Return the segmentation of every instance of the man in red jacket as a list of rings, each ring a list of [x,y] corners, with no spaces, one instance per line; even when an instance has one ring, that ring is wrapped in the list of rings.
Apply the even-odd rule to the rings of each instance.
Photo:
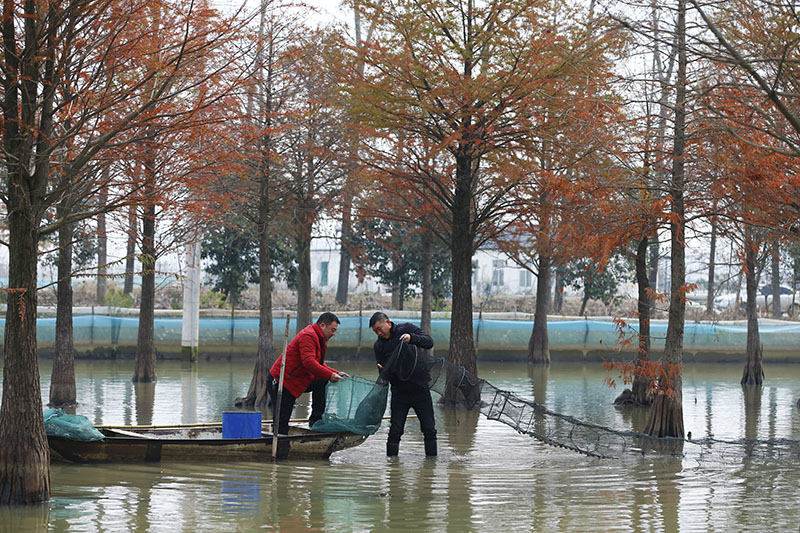
[[[277,404],[280,371],[283,354],[276,360],[271,369],[268,381],[268,389],[273,405],[273,420],[278,420],[278,434],[287,434],[290,418],[296,399],[304,392],[312,392],[312,408],[309,422],[310,426],[322,417],[325,407],[325,388],[328,382],[337,382],[347,375],[323,364],[327,343],[335,334],[340,323],[338,317],[330,312],[324,312],[315,323],[302,329],[287,346],[283,387],[280,404],[280,413],[274,412]]]

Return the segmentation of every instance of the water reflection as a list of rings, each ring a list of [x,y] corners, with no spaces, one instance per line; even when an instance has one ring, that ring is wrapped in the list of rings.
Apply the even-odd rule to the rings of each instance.
[[[649,407],[623,405],[619,406],[615,405],[615,409],[619,412],[622,421],[625,427],[632,431],[639,432],[643,432],[646,426],[649,415]]]
[[[126,498],[129,501],[132,508],[134,521],[132,530],[139,531],[147,531],[153,523],[157,523],[158,515],[156,510],[152,509],[158,502],[154,501],[152,494],[159,491],[159,482],[152,484],[146,483],[142,483],[138,486],[134,487],[129,486],[124,488],[124,492],[127,493]],[[137,393],[137,419],[140,415],[139,400],[140,396]],[[134,388],[138,393],[139,385],[151,385],[153,384],[137,384]],[[112,486],[108,488],[112,491],[118,487]],[[149,419],[152,420],[152,411],[151,409]],[[145,413],[140,416],[147,416]]]
[[[447,486],[450,490],[467,497],[458,500],[452,499],[446,507],[446,512],[444,518],[448,531],[466,531],[470,529],[473,513],[470,496],[473,492],[472,472],[468,469],[464,469],[459,462],[449,460],[445,474]],[[450,452],[455,457],[466,457],[475,449],[475,437],[480,416],[478,412],[468,411],[449,406],[440,408],[442,424],[447,436]]]
[[[546,404],[547,398],[547,385],[550,374],[551,365],[536,365],[530,364],[527,365],[529,378],[531,379],[532,387],[532,396],[534,401],[543,405]]]
[[[641,529],[645,529],[654,518],[656,523],[660,523],[665,531],[680,531],[681,507],[681,492],[679,488],[680,474],[683,469],[683,463],[681,457],[671,456],[662,460],[646,461],[639,461],[635,466],[639,482],[635,484],[634,492],[634,500],[640,505],[634,506],[634,511],[645,510],[644,514],[636,512],[631,518]]]
[[[476,431],[480,417],[480,413],[475,411],[468,411],[450,406],[440,406],[439,411],[442,424],[450,449],[458,455],[466,455],[473,450]]]
[[[153,424],[153,416],[155,400],[156,383],[133,383],[136,409],[136,423],[139,425],[149,425]]]
[[[741,385],[744,399],[744,411],[745,415],[744,426],[744,437],[747,439],[758,439],[759,417],[761,409],[762,387],[753,385],[749,386]],[[770,438],[766,434],[764,438]]]
[[[597,460],[545,445],[476,413],[436,405],[440,457],[426,459],[416,421],[410,420],[399,459],[385,458],[386,425],[359,447],[334,454],[330,461],[267,463],[128,465],[99,466],[55,464],[51,471],[52,500],[48,506],[0,509],[0,528],[15,531],[251,531],[262,529],[481,531],[604,531],[611,529],[634,531],[754,530],[796,530],[797,487],[800,483],[796,454],[783,458],[762,454],[750,459],[737,449],[711,448],[701,453],[695,444],[686,445],[683,456],[627,456],[619,460]],[[79,404],[76,411],[97,423],[114,424],[218,421],[248,387],[253,367],[249,363],[203,361],[193,364],[159,361],[157,384],[131,384],[132,362],[78,362],[76,369]],[[758,389],[740,387],[740,365],[688,365],[684,381],[684,425],[697,439],[707,436],[732,440],[744,438],[800,439],[800,413],[794,404],[800,393],[800,365],[771,366],[767,382]],[[539,366],[481,363],[480,374],[496,386],[582,420],[625,430],[641,430],[648,415],[647,409],[616,409],[611,403],[618,392],[603,385],[605,373],[599,366],[574,364]],[[374,364],[335,363],[352,374],[374,377]],[[48,362],[42,362],[43,403],[47,401],[49,381]],[[307,414],[307,400],[302,396],[296,416]]]
[[[252,473],[235,469],[228,469],[224,471],[221,483],[221,492],[222,512],[231,514],[236,517],[251,516],[256,516],[259,508],[259,503],[262,498],[260,490],[261,488],[261,480],[252,475]]]
[[[11,532],[26,532],[36,533],[48,531],[49,524],[51,520],[51,514],[49,502],[44,504],[20,506],[0,506],[0,530]]]
[[[384,513],[380,526],[400,528],[410,520],[427,523],[436,518],[431,516],[431,509],[435,472],[433,459],[409,465],[401,465],[398,460],[393,460],[387,468],[387,477],[385,481],[386,490],[382,490],[379,495],[384,507]],[[408,511],[414,509],[414,515],[410,516]]]

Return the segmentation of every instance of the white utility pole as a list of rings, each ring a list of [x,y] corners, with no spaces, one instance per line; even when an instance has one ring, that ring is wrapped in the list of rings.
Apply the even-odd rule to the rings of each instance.
[[[201,242],[197,237],[194,241],[186,244],[186,274],[183,281],[184,290],[183,295],[182,330],[181,345],[182,356],[194,362],[197,358],[199,345],[199,319],[201,272]]]

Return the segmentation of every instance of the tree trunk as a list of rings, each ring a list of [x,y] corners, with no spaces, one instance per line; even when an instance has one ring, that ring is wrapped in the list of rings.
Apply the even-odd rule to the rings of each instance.
[[[397,309],[402,311],[404,309],[405,293],[406,295],[407,284],[401,281],[398,289],[398,305]]]
[[[401,300],[399,282],[396,281],[391,284],[391,305],[392,309],[396,310],[400,309],[401,305]]]
[[[272,305],[272,267],[270,249],[270,220],[271,214],[270,195],[269,164],[265,163],[261,170],[258,212],[259,252],[259,330],[258,349],[251,382],[246,396],[235,400],[235,405],[258,408],[266,406],[270,403],[267,388],[269,371],[277,357],[274,342]],[[269,145],[270,139],[266,136],[264,141],[265,147]]]
[[[581,305],[579,309],[578,314],[580,316],[585,316],[585,312],[589,299],[589,297],[585,292],[581,300]]]
[[[551,260],[547,252],[540,252],[539,259],[539,268],[537,276],[537,290],[533,328],[528,347],[528,362],[535,364],[550,365],[549,341],[547,327],[547,318],[549,305]]]
[[[457,159],[457,185],[452,209],[451,250],[452,274],[452,293],[451,333],[449,348],[449,360],[452,364],[463,367],[469,372],[477,376],[477,368],[473,332],[472,293],[472,253],[474,240],[471,228],[471,205],[472,159],[462,156]],[[454,398],[444,398],[445,402],[454,401]]]
[[[715,259],[717,235],[717,227],[716,220],[712,219],[711,224],[711,231],[707,285],[706,314],[711,318],[714,314],[715,278]]]
[[[553,308],[553,314],[562,314],[563,304],[564,283],[564,279],[560,268],[554,268],[554,283],[555,287],[554,291]]]
[[[475,346],[473,336],[473,327],[471,281],[472,260],[471,245],[466,241],[470,236],[454,232],[453,241],[451,248],[452,266],[452,280],[453,300],[451,316],[451,332],[448,353],[448,359],[455,367],[448,368],[447,377],[447,385],[441,400],[445,404],[473,406],[475,399],[471,392],[455,385],[460,384],[463,376],[456,368],[463,367],[473,376],[477,376],[477,370]]]
[[[666,437],[683,438],[684,434],[683,423],[682,402],[676,398],[663,393],[658,393],[655,397],[650,409],[648,420],[643,432],[652,437],[662,438]]]
[[[421,323],[420,327],[429,334],[431,333],[432,303],[432,295],[433,285],[432,281],[433,243],[433,236],[430,231],[425,231],[422,236],[422,292],[421,315]]]
[[[350,194],[345,194],[343,205],[340,247],[340,255],[336,297],[336,303],[340,306],[346,306],[348,299],[350,264],[351,259],[349,252],[349,248],[352,231],[352,220],[351,216],[352,206],[352,200]]]
[[[274,345],[273,317],[272,308],[272,266],[269,245],[269,235],[268,224],[262,221],[267,218],[263,216],[262,220],[259,263],[259,329],[258,352],[252,380],[244,403],[248,405],[252,404],[257,407],[266,406],[269,402],[267,391],[267,382],[269,370],[277,358],[277,354]]]
[[[683,295],[680,289],[685,284],[685,258],[684,254],[682,224],[672,222],[671,235],[672,245],[671,294],[667,332],[665,343],[664,364],[673,367],[682,364],[682,354],[685,308],[685,304],[682,300]],[[650,436],[684,438],[684,432],[682,402],[682,375],[679,373],[671,384],[664,384],[669,387],[670,393],[661,392],[657,394],[650,411],[649,416],[644,432]]]
[[[46,7],[36,2],[5,2],[3,10],[4,67],[0,73],[2,87],[0,133],[2,140],[0,183],[6,210],[3,220],[8,237],[9,263],[3,356],[3,386],[0,407],[0,505],[40,503],[50,499],[50,455],[44,426],[36,336],[39,227],[48,205],[47,195],[52,154],[54,95],[56,91],[54,59],[56,42],[53,25],[41,34],[37,30],[38,24],[46,18]]]
[[[791,312],[790,314],[792,319],[798,319],[798,308],[800,308],[800,303],[796,299],[797,290],[800,279],[798,276],[798,271],[800,266],[800,262],[796,257],[793,261],[792,280],[791,286],[793,290],[792,295],[792,303],[790,307]]]
[[[638,340],[638,348],[636,353],[635,364],[641,367],[642,362],[648,360],[651,347],[651,336],[650,332],[651,316],[651,306],[652,294],[647,269],[647,256],[650,245],[648,236],[643,236],[637,248],[636,263],[636,273],[638,292],[637,308],[639,329]],[[653,397],[650,379],[637,375],[633,380],[631,390],[634,402],[638,405],[652,405]]]
[[[641,360],[645,360],[649,359],[650,348],[651,344],[650,327],[650,304],[651,294],[649,281],[647,273],[647,254],[649,246],[649,238],[644,235],[638,244],[635,264],[638,294],[637,303],[638,321],[639,325],[638,346],[636,358]]]
[[[685,188],[685,170],[684,153],[686,141],[685,123],[686,117],[686,76],[687,58],[685,42],[686,32],[685,23],[686,11],[685,0],[678,1],[677,35],[678,67],[676,85],[674,140],[672,158],[672,178],[669,191],[672,200],[670,229],[671,243],[671,279],[667,334],[665,342],[664,363],[679,368],[682,363],[682,352],[684,332],[685,306],[685,236],[684,232],[685,216],[684,194]],[[669,389],[671,393],[659,393],[654,401],[644,432],[652,436],[684,438],[684,431],[682,401],[682,371],[679,370],[672,383],[664,383]]]
[[[30,208],[26,209],[24,200],[15,197],[14,186],[27,189],[27,184],[14,173],[9,175],[9,201],[7,218],[9,245],[9,270],[4,345],[2,402],[0,406],[0,505],[46,502],[50,497],[49,453],[41,407],[41,393],[36,341],[38,232],[34,223],[37,217]]]
[[[128,229],[126,255],[124,285],[123,290],[124,294],[132,294],[133,290],[136,246],[137,238],[137,222],[136,209],[135,205],[130,205],[128,215]]]
[[[312,224],[307,220],[303,219],[297,222],[296,235],[297,260],[298,266],[297,312],[296,329],[295,333],[299,333],[302,329],[312,323],[311,294],[311,260],[310,253],[312,229]]]
[[[152,202],[145,206],[143,222],[141,257],[141,290],[139,320],[135,369],[131,382],[138,383],[147,383],[156,381],[156,351],[154,341],[155,274],[156,261],[155,238],[155,206]],[[154,191],[153,175],[149,175],[145,177],[149,182],[145,185],[147,197],[150,198]]]
[[[653,242],[650,247],[650,257],[648,283],[653,291],[657,291],[659,255],[660,255],[658,239],[657,236],[653,240]],[[656,309],[656,299],[654,294],[648,295],[648,299],[651,318],[655,317]]]
[[[758,281],[757,268],[757,260],[758,250],[757,245],[748,233],[745,244],[746,305],[747,325],[746,358],[741,385],[761,385],[763,381],[762,350],[760,340],[757,312],[757,285]]]
[[[647,268],[647,256],[649,245],[649,239],[645,234],[638,243],[635,263],[638,294],[637,307],[639,329],[638,338],[638,346],[633,363],[637,369],[641,368],[642,362],[648,360],[651,345],[650,330],[650,299],[649,282]],[[618,405],[624,403],[631,403],[635,405],[651,405],[653,397],[650,386],[650,380],[640,375],[635,375],[629,393],[624,392],[615,399],[614,403]]]
[[[234,352],[235,340],[235,317],[236,303],[236,299],[232,297],[232,293],[230,301],[231,305],[230,324],[229,347],[229,359],[231,358]]]
[[[337,291],[335,301],[340,306],[346,306],[348,300],[349,282],[351,259],[349,251],[350,240],[352,236],[352,183],[355,172],[351,171],[345,184],[343,197],[342,214],[342,221],[340,253],[340,257],[337,286]],[[356,43],[362,43],[360,16],[359,9],[356,4],[353,9],[354,15],[354,26]],[[350,157],[356,162],[359,158],[357,143],[352,142]],[[359,53],[359,71],[363,76],[365,65],[363,58],[363,54]],[[369,31],[366,39],[369,41],[371,36]]]
[[[740,314],[741,308],[741,297],[740,299],[741,291],[743,274],[740,270],[736,277],[736,296],[734,306],[735,304],[735,312],[737,316]],[[745,297],[746,300],[746,294]]]
[[[74,228],[73,224],[65,224],[59,229],[58,236],[59,245],[55,345],[48,406],[59,407],[71,406],[76,404],[76,389],[74,363],[73,338],[73,293],[71,284],[72,278],[72,260]],[[59,207],[59,215],[63,216],[65,210]]]
[[[263,84],[266,93],[259,96],[258,107],[258,115],[266,122],[254,121],[254,127],[262,128],[258,143],[251,155],[256,163],[253,179],[258,181],[257,227],[259,242],[259,328],[258,349],[251,382],[246,396],[235,400],[235,405],[261,408],[269,404],[267,388],[269,369],[277,358],[274,345],[272,305],[272,266],[270,250],[271,194],[274,185],[271,180],[273,150],[271,132],[273,124],[273,107],[274,71],[271,67],[274,56],[274,44],[272,40],[266,39],[267,1],[260,1],[260,20],[258,34],[254,77],[265,80]],[[268,49],[262,48],[266,42]]]
[[[780,245],[776,238],[773,242],[771,260],[771,271],[772,303],[771,305],[773,318],[780,319],[782,315],[782,309],[780,289]]]
[[[472,291],[472,260],[474,240],[471,223],[471,198],[473,163],[471,158],[462,155],[457,157],[456,188],[452,207],[451,234],[452,305],[448,359],[453,365],[463,367],[472,375],[477,376],[476,354],[473,333]],[[444,404],[458,405],[464,398],[472,406],[473,400],[465,398],[468,393],[464,388],[460,390],[454,386],[446,386],[442,400]],[[460,383],[461,375],[456,376],[454,371],[449,371],[447,378],[448,385]]]
[[[107,233],[106,214],[102,212],[97,215],[97,259],[98,265],[96,295],[98,305],[104,305],[106,300],[107,280]],[[100,191],[99,203],[102,208],[107,204],[108,190],[104,184]],[[104,179],[107,183],[110,171],[106,168],[105,175]]]

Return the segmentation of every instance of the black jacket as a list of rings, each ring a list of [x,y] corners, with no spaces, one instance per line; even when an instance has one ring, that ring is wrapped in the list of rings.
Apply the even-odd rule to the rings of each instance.
[[[433,338],[420,328],[410,323],[402,323],[398,324],[392,323],[389,339],[378,338],[374,344],[374,350],[376,362],[384,367],[386,372],[381,375],[388,375],[389,382],[394,386],[398,386],[406,382],[416,382],[419,386],[427,382],[428,368],[424,363],[428,360],[423,351],[432,348],[434,344]],[[387,362],[391,364],[390,360],[402,342],[399,338],[406,333],[410,335],[411,339],[409,344],[421,348],[416,354],[406,346],[400,353],[397,360],[392,364],[391,368],[387,368]]]

